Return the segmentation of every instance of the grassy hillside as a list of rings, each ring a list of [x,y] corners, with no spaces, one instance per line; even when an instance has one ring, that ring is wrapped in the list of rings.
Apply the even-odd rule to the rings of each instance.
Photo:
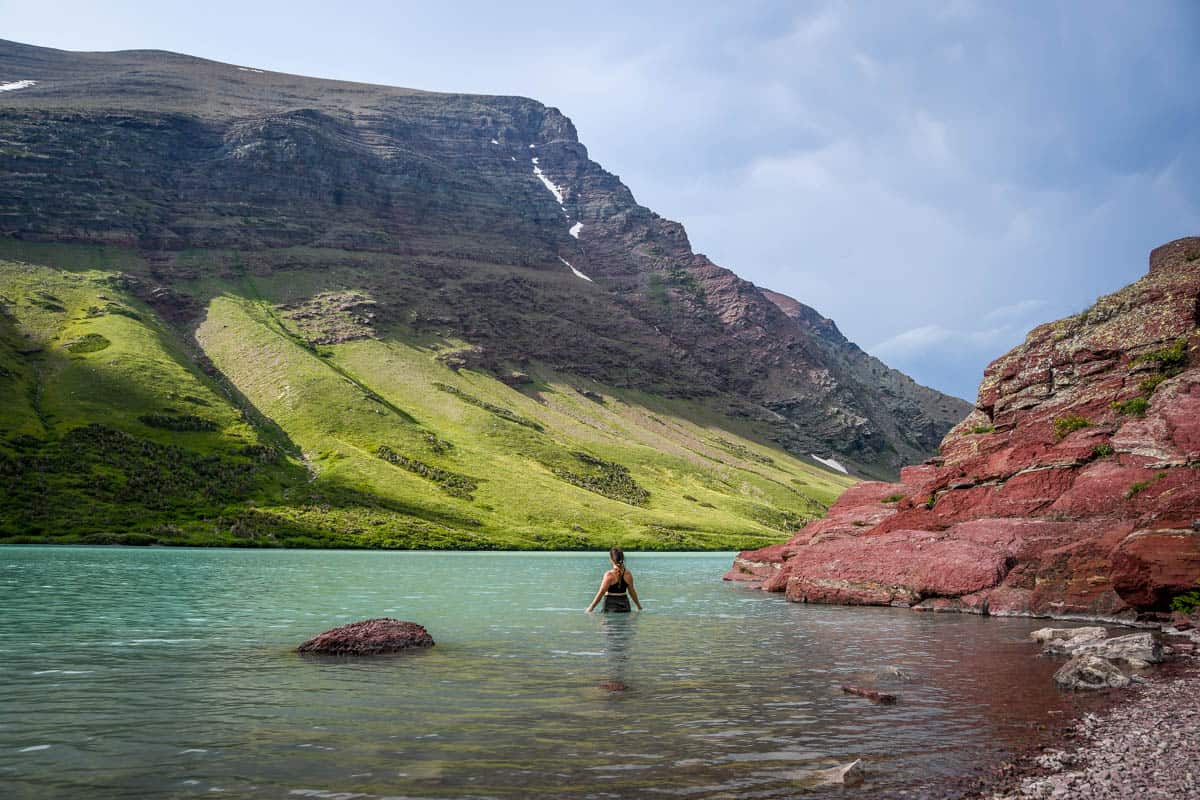
[[[0,268],[0,541],[120,542],[419,548],[600,548],[616,544],[637,549],[744,548],[776,541],[824,509],[851,480],[772,449],[751,422],[723,417],[699,401],[674,400],[610,387],[532,363],[507,381],[447,365],[466,344],[374,319],[372,291],[310,264],[256,278],[229,253],[190,253],[200,276],[156,295],[152,266],[117,248],[5,243]]]

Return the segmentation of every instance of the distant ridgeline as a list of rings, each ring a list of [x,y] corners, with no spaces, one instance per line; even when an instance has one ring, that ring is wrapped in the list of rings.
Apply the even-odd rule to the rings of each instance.
[[[556,110],[524,98],[449,95],[287,76],[154,51],[82,54],[0,43],[0,540],[472,548],[742,548],[768,544],[822,512],[855,475],[885,477],[926,458],[970,406],[916,384],[864,353],[810,307],[753,286],[691,251],[683,228],[636,204],[627,187],[588,158],[570,122]]]

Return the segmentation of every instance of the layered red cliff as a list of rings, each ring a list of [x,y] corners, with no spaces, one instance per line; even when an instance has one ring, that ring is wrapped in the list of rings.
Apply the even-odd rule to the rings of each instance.
[[[944,438],[940,456],[921,466],[903,468],[900,483],[863,482],[847,491],[822,519],[806,527],[786,543],[739,554],[726,579],[755,581],[798,602],[904,605],[924,610],[952,610],[1001,615],[1069,616],[1129,620],[1165,611],[1174,595],[1196,586],[1200,569],[1200,238],[1185,238],[1151,252],[1149,274],[1078,315],[1035,328],[1021,345],[986,368],[975,411]]]

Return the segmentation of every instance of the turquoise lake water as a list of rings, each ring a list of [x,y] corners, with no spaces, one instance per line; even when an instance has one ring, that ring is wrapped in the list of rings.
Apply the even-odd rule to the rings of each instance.
[[[1077,700],[1052,687],[1053,660],[1038,658],[1027,633],[1046,622],[865,608],[800,605],[720,580],[733,554],[630,554],[628,561],[647,612],[628,615],[583,614],[608,563],[605,554],[459,553],[0,547],[0,794],[8,798],[194,797],[218,794],[261,798],[622,797],[916,797],[1031,739],[1035,726],[1074,711]],[[421,622],[438,642],[433,649],[365,660],[305,658],[291,651],[299,642],[334,625],[380,615]],[[855,789],[807,789],[814,771],[863,758],[867,782]],[[844,682],[896,693],[900,703],[882,707],[839,691]],[[601,688],[612,681],[627,685],[625,692]]]

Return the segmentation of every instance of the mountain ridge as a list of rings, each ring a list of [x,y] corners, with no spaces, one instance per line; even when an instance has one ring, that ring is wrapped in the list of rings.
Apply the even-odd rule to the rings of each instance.
[[[167,214],[162,208],[177,200],[119,175],[100,175],[98,183],[156,208],[140,220],[107,221],[84,230],[56,230],[44,220],[4,218],[0,233],[27,239],[113,241],[149,249],[173,250],[190,246],[228,247],[231,243],[259,247],[310,245],[379,252],[446,253],[446,239],[453,239],[453,255],[544,269],[562,268],[561,260],[635,302],[626,304],[654,348],[680,353],[709,369],[687,383],[693,393],[713,385],[764,400],[767,413],[800,422],[780,436],[780,444],[797,452],[824,448],[869,467],[882,460],[885,473],[931,453],[939,431],[966,413],[968,404],[925,392],[915,401],[929,419],[908,412],[905,427],[918,431],[910,442],[897,425],[880,424],[881,410],[854,409],[864,386],[813,402],[829,379],[805,337],[789,330],[787,318],[752,285],[693,251],[683,227],[637,204],[627,186],[590,159],[572,123],[560,111],[524,97],[445,94],[298,77],[147,51],[79,55],[15,45],[25,56],[21,70],[5,66],[5,75],[33,81],[38,67],[60,82],[47,81],[4,97],[7,108],[51,109],[92,107],[154,114],[143,124],[181,125],[173,144],[209,138],[201,153],[183,153],[164,171],[177,175],[198,160],[206,175],[182,175],[177,192],[204,190],[205,201],[195,214]],[[184,118],[165,120],[160,114],[186,110],[203,120],[253,110],[218,132]],[[254,184],[239,174],[232,183],[206,173],[251,162]],[[337,222],[315,237],[308,222],[333,205]],[[18,192],[26,199],[61,186],[27,184],[9,189],[10,209]],[[364,165],[346,154],[346,141],[384,158]],[[765,380],[737,381],[730,360],[767,375]],[[233,226],[233,215],[274,218],[271,224]],[[692,306],[683,314],[662,314],[663,298]],[[301,180],[288,180],[264,160],[301,171]],[[512,359],[537,349],[500,347],[496,356]],[[301,211],[287,193],[314,195],[314,204]],[[274,179],[281,184],[255,205],[252,194]],[[366,174],[390,166],[390,187]],[[436,242],[427,242],[430,218],[442,227]],[[805,426],[826,431],[823,441],[801,435]],[[170,76],[167,96],[146,88]],[[482,200],[480,188],[501,194],[505,203]],[[741,351],[722,358],[730,339],[741,340]],[[0,65],[9,62],[14,45],[0,45]],[[795,362],[818,362],[811,380]],[[66,219],[103,219],[80,208]],[[447,166],[476,173],[448,180]],[[440,171],[412,153],[441,158]],[[127,135],[140,142],[172,135],[169,130],[154,136]],[[137,126],[138,119],[113,121],[108,127]],[[97,63],[109,65],[115,74],[96,76]],[[381,209],[369,200],[391,190]],[[237,203],[218,195],[241,189]],[[674,371],[688,371],[677,357]],[[206,103],[186,101],[203,93]],[[209,207],[227,218],[213,220]]]
[[[255,398],[229,374],[236,365],[216,363],[198,334],[224,296],[239,297],[263,310],[240,320],[280,331],[302,349],[327,352],[326,367],[346,373],[341,354],[365,342],[401,342],[438,348],[430,357],[449,374],[480,375],[537,394],[513,375],[546,372],[589,392],[628,391],[701,405],[731,426],[815,464],[832,457],[857,474],[885,477],[930,455],[943,434],[969,411],[968,404],[917,385],[839,336],[811,327],[820,314],[795,320],[758,288],[692,250],[684,227],[638,204],[629,188],[589,157],[572,122],[559,111],[527,98],[447,94],[300,77],[152,51],[77,54],[0,41],[0,77],[34,84],[0,94],[0,256],[57,269],[70,262],[101,267],[126,302],[143,303],[210,379],[250,398],[242,411],[252,417],[267,398]],[[405,388],[385,400],[402,410]]]

